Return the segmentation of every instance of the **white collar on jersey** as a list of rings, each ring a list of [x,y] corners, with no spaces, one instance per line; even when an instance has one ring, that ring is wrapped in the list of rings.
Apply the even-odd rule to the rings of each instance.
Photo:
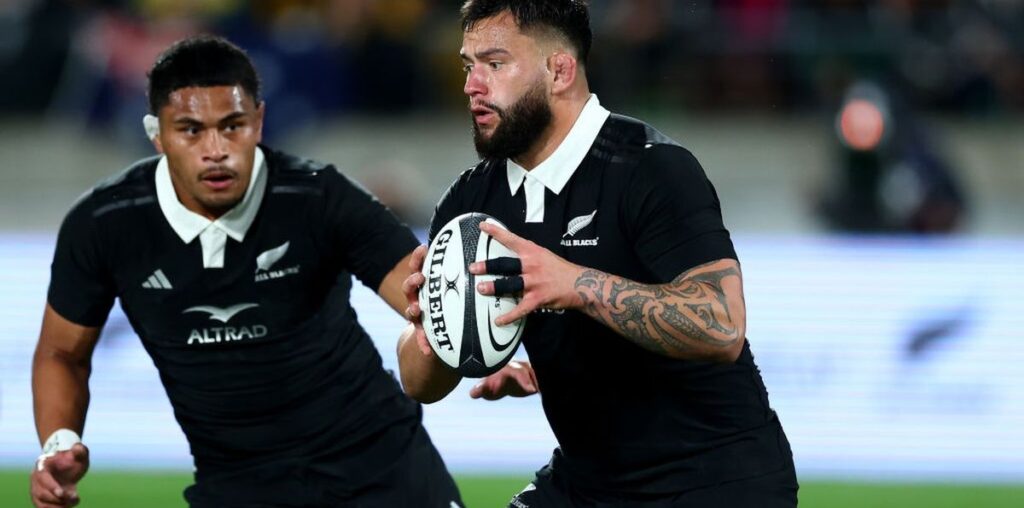
[[[588,153],[611,112],[601,106],[598,98],[595,94],[591,95],[567,136],[551,155],[532,170],[527,171],[510,159],[506,163],[508,183],[511,194],[515,194],[519,188],[528,178],[540,184],[556,194],[560,193]],[[543,192],[538,197],[530,188],[541,189],[539,185],[527,184],[527,222],[542,222],[544,207]]]
[[[589,151],[610,113],[607,109],[601,106],[598,98],[595,94],[591,95],[567,136],[551,155],[529,172],[510,159],[507,165],[507,173],[510,192],[515,194],[527,175],[536,179],[555,194],[559,194]]]
[[[186,208],[178,199],[172,183],[166,156],[162,157],[158,164],[155,177],[157,198],[161,209],[168,222],[180,238],[187,244],[201,236],[204,258],[204,267],[211,268],[223,267],[223,253],[227,236],[238,242],[243,241],[248,230],[257,215],[265,193],[267,174],[264,154],[260,148],[256,147],[249,185],[241,202],[216,220],[212,221]]]

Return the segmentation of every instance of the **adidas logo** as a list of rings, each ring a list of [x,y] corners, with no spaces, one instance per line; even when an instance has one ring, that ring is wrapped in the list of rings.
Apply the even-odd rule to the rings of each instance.
[[[146,281],[142,283],[142,288],[153,289],[164,289],[169,290],[173,288],[173,287],[168,279],[161,269],[157,269]]]

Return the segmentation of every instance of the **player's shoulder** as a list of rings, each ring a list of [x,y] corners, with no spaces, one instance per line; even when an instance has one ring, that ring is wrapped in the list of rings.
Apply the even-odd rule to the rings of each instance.
[[[478,208],[487,192],[488,184],[495,175],[505,168],[505,160],[484,159],[465,170],[456,178],[442,194],[436,206],[431,222],[431,228],[438,227],[462,211]]]
[[[333,167],[328,163],[310,158],[303,157],[268,147],[264,145],[260,145],[260,149],[264,154],[265,159],[270,167],[277,171],[290,176],[314,176]]]
[[[296,155],[268,147],[264,145],[259,146],[264,155],[270,177],[269,182],[271,192],[322,194],[327,186],[331,184],[340,174],[333,165],[322,161]]]
[[[100,181],[80,196],[72,206],[69,215],[88,216],[94,218],[107,216],[116,211],[120,211],[156,203],[156,196],[154,174],[161,156],[157,155],[138,160],[116,173]]]
[[[692,157],[692,153],[679,142],[663,133],[653,126],[641,120],[620,114],[612,114],[599,134],[596,144],[599,148],[603,146],[608,150],[613,152],[617,159],[628,159],[637,163],[653,157],[687,154]]]
[[[498,159],[482,159],[462,172],[456,182],[468,185],[481,185],[495,174],[505,169],[507,161]]]
[[[612,114],[599,134],[594,146],[597,155],[606,157],[617,167],[636,175],[648,174],[652,172],[678,171],[687,172],[700,171],[700,166],[694,154],[679,142],[663,133],[651,125],[641,120],[620,114]]]
[[[485,191],[488,182],[497,174],[505,169],[505,160],[483,159],[461,172],[459,176],[452,182],[444,194],[442,199],[459,197],[464,196],[474,196]]]

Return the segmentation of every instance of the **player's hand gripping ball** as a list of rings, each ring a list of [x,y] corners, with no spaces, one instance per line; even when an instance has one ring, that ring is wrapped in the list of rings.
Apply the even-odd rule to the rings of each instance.
[[[519,283],[518,292],[505,296],[483,296],[475,290],[477,283],[518,275],[521,271],[518,259],[513,252],[479,229],[479,224],[485,221],[506,229],[504,225],[492,217],[481,213],[467,213],[454,218],[440,229],[429,246],[423,266],[422,272],[426,280],[419,293],[422,324],[429,344],[439,359],[465,377],[484,377],[501,369],[512,357],[518,346],[526,322],[526,317],[504,326],[494,325],[495,318],[512,310],[519,303],[522,279],[514,276],[508,280]],[[490,260],[488,275],[473,275],[467,270],[471,263]]]

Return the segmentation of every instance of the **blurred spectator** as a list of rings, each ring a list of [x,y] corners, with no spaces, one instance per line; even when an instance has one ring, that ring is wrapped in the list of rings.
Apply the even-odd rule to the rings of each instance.
[[[672,19],[674,4],[671,0],[616,0],[593,10],[596,43],[602,49],[592,53],[592,61],[587,72],[598,85],[596,89],[605,99],[615,103],[628,99],[646,104],[657,102],[666,88],[670,89],[673,83],[668,79],[672,62]]]
[[[1024,108],[1024,2],[998,0],[607,0],[593,3],[593,25],[602,50],[593,53],[590,71],[593,88],[610,102],[628,109],[764,110],[773,112],[812,111],[838,100],[854,76],[875,76],[897,84],[923,111],[983,115],[1019,114]],[[138,119],[145,108],[137,89],[157,47],[198,30],[228,35],[249,50],[266,81],[267,99],[276,105],[266,124],[269,139],[347,113],[394,114],[450,109],[464,103],[450,94],[452,81],[461,80],[457,48],[447,43],[454,16],[448,3],[435,0],[129,0],[5,0],[0,5],[0,114],[57,112],[88,119],[89,125],[108,125],[139,144]]]
[[[949,233],[961,222],[965,209],[964,193],[952,167],[937,151],[911,111],[895,97],[876,84],[862,81],[850,87],[836,115],[836,129],[837,175],[826,190],[820,205],[823,217],[832,228],[844,231],[875,232]]]
[[[0,87],[0,113],[32,113],[44,110],[50,102],[60,78],[69,51],[71,30],[76,23],[77,12],[61,0],[7,0],[0,3]]]

